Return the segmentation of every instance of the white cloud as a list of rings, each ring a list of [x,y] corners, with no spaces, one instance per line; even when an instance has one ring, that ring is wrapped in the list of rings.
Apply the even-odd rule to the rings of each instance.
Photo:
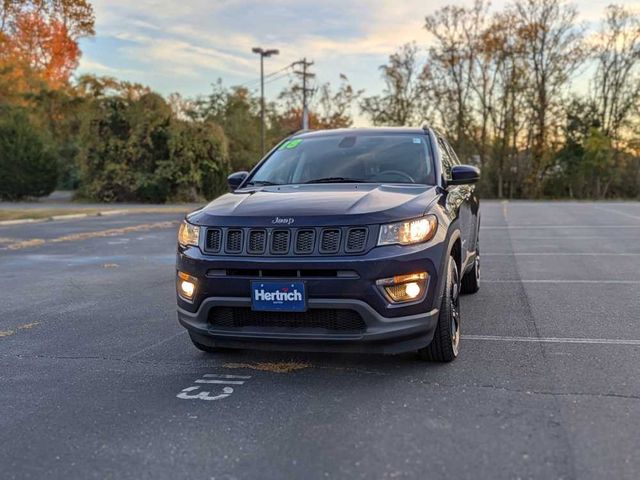
[[[404,43],[414,41],[425,47],[429,39],[423,27],[424,16],[447,4],[469,5],[471,0],[434,0],[427,4],[422,0],[326,0],[322,2],[294,0],[266,0],[261,2],[244,0],[184,0],[180,2],[164,0],[95,0],[98,37],[115,39],[121,43],[101,57],[101,68],[113,69],[112,75],[131,67],[147,72],[147,79],[153,88],[153,74],[164,76],[163,85],[167,85],[167,76],[173,76],[173,90],[179,90],[186,81],[192,86],[202,82],[201,92],[206,90],[213,77],[227,78],[229,84],[255,80],[258,62],[250,47],[258,45],[280,49],[280,56],[268,60],[266,71],[272,71],[304,56],[317,62],[314,67],[320,81],[335,80],[339,73],[346,73],[354,82],[356,87],[376,91],[379,87],[378,66],[386,61],[388,55]],[[609,0],[592,0],[588,5],[583,3],[578,6],[581,20],[592,22],[600,17]],[[500,8],[507,2],[503,0],[494,2],[493,9]]]

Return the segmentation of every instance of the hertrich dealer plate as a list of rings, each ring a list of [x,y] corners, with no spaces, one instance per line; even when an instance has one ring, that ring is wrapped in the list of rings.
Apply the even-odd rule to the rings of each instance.
[[[306,299],[304,282],[300,281],[251,281],[251,292],[252,309],[259,311],[277,311],[300,312],[306,311]]]

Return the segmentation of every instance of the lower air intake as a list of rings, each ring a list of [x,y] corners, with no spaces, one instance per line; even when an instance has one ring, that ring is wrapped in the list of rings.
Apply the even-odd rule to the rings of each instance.
[[[209,322],[214,328],[233,329],[248,327],[292,329],[321,329],[329,331],[350,332],[363,332],[367,326],[358,312],[346,309],[311,309],[306,312],[268,312],[254,311],[249,308],[237,307],[214,307],[209,314]]]

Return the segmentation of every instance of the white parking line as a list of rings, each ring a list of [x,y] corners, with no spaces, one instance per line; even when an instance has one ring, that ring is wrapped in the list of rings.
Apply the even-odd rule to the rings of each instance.
[[[207,378],[215,378],[236,379],[250,379],[251,377],[252,376],[242,375],[218,374],[205,374],[204,377]]]
[[[605,240],[614,240],[618,239],[621,240],[629,237],[625,235],[617,237],[612,237],[610,233],[606,235],[590,235],[584,236],[580,235],[574,236],[557,235],[549,236],[514,236],[508,237],[512,240],[518,241],[529,240],[535,241],[542,240],[570,241],[575,240],[598,240],[596,239]],[[497,233],[497,231],[493,233]]]
[[[492,252],[490,253],[482,252],[482,256],[618,256],[629,257],[640,256],[640,253],[605,252],[601,253],[591,252],[526,252],[496,253]]]
[[[601,206],[597,205],[593,205],[593,209],[594,208],[604,211],[614,213],[630,218],[637,219],[635,220],[640,220],[640,216],[633,215],[625,212],[622,212],[618,210]]]
[[[579,344],[594,344],[627,345],[640,346],[640,340],[630,339],[612,339],[590,338],[573,338],[551,337],[530,337],[508,336],[469,335],[463,335],[462,338],[466,340],[481,341],[523,342],[528,343],[556,343]]]
[[[580,280],[550,279],[534,280],[536,279],[526,280],[487,280],[483,279],[482,283],[508,284],[529,283],[536,284],[534,283],[543,284],[628,284],[633,285],[640,284],[640,280]]]
[[[481,230],[502,229],[535,229],[533,230],[542,229],[613,229],[611,228],[619,229],[635,229],[640,228],[640,225],[511,225],[507,226],[487,225],[481,226]]]

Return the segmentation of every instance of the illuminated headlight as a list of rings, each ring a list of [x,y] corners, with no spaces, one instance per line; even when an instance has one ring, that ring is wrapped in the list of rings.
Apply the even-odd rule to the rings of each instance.
[[[192,300],[195,294],[196,289],[197,285],[197,279],[183,272],[178,271],[177,276],[177,286],[178,294],[182,297],[188,300]]]
[[[199,240],[200,227],[191,224],[184,220],[180,226],[178,234],[178,242],[182,247],[191,246],[198,246]]]
[[[389,300],[394,303],[399,303],[413,301],[423,297],[426,291],[428,278],[426,271],[412,274],[395,276],[394,277],[377,280],[376,284],[381,288]]]
[[[378,245],[390,245],[395,244],[408,245],[426,242],[434,236],[438,225],[435,215],[428,215],[417,219],[383,225],[381,227],[379,236]]]

